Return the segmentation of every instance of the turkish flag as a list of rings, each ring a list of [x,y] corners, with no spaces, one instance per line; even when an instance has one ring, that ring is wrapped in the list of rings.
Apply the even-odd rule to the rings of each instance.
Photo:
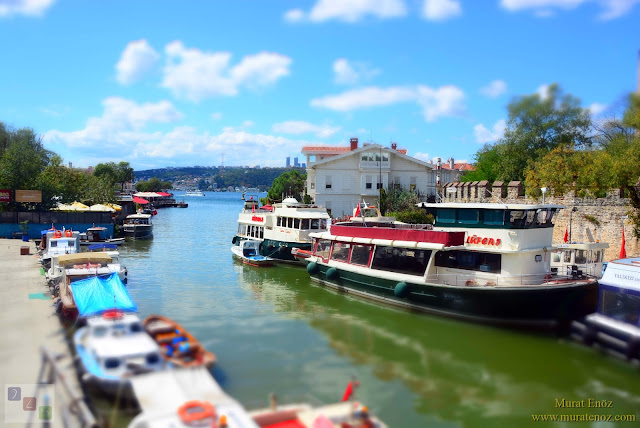
[[[565,229],[564,239],[564,243],[567,243],[568,241],[568,228]]]
[[[356,217],[360,216],[361,211],[360,210],[360,203],[358,203],[356,210],[354,214],[355,218]]]
[[[353,383],[354,382],[350,381],[347,386],[343,395],[342,399],[343,403],[344,401],[348,401],[350,397],[353,393]]]
[[[622,259],[627,258],[625,245],[626,244],[625,239],[624,229],[624,225],[623,223],[622,234],[622,241],[620,253],[619,258]]]

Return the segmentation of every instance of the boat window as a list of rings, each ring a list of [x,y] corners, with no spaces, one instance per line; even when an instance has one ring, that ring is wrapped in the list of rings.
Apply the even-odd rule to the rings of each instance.
[[[575,263],[578,264],[585,264],[586,262],[586,251],[584,250],[576,250]]]
[[[93,335],[96,337],[104,337],[108,333],[108,329],[104,326],[98,326],[93,329]]]
[[[280,227],[281,225],[282,218],[278,216],[277,219],[277,226]]]
[[[293,219],[291,218],[287,218],[287,226],[288,228],[292,228],[293,226]]]
[[[320,229],[326,230],[327,228],[327,219],[320,219]]]
[[[368,265],[371,252],[373,246],[367,245],[354,244],[353,247],[351,256],[350,263],[360,265]]]
[[[300,219],[298,218],[294,218],[294,229],[300,229]]]
[[[560,254],[556,253],[555,254],[554,252],[552,261],[555,263],[560,263],[561,258]]]
[[[547,226],[550,222],[551,215],[551,211],[550,210],[542,209],[538,209],[536,212],[536,220],[535,222],[537,227],[543,226]]]
[[[478,271],[482,272],[501,273],[501,254],[466,251],[441,251],[436,253],[435,260],[436,266]]]
[[[527,210],[526,213],[526,227],[531,227],[534,223],[536,216],[536,212],[532,210]]]
[[[504,225],[504,210],[484,210],[484,223],[488,225]]]
[[[69,247],[75,247],[75,241],[70,241],[72,240],[68,241],[67,242]]]
[[[602,261],[601,256],[601,251],[597,250],[599,251],[594,251],[594,258],[593,262],[596,263],[600,263]]]
[[[347,261],[349,257],[350,248],[351,244],[337,241],[333,243],[333,247],[331,255],[331,260],[342,261]]]
[[[524,228],[526,224],[526,212],[522,210],[511,210],[510,213],[510,224],[512,228]]]
[[[130,326],[130,332],[134,333],[141,332],[142,330],[142,328],[140,324],[138,323],[132,323]]]
[[[371,268],[375,269],[413,275],[423,276],[425,272],[431,255],[431,250],[424,250],[397,248],[392,247],[378,246],[375,251]]]
[[[146,356],[146,363],[150,365],[152,365],[157,364],[160,360],[159,355],[155,353],[151,353]]]
[[[319,229],[319,219],[312,219],[311,222],[311,229]]]
[[[460,209],[458,212],[458,219],[459,223],[468,224],[478,224],[479,220],[479,209]]]
[[[125,326],[121,324],[117,324],[112,327],[113,335],[114,336],[119,336],[124,335],[125,331]]]
[[[571,251],[564,251],[564,263],[571,263]]]
[[[108,369],[114,369],[120,366],[120,360],[116,358],[107,358],[104,363],[105,368]]]
[[[50,247],[57,247],[57,242],[59,241],[50,241]]]
[[[259,237],[260,239],[264,239],[264,227],[259,227]]]
[[[317,243],[314,254],[325,259],[327,259],[329,255],[329,253],[331,246],[331,241],[329,240],[318,240]]]
[[[601,303],[600,311],[602,314],[620,321],[636,325],[640,322],[640,296],[635,294],[626,293],[607,289],[602,289],[600,301]]]
[[[454,209],[438,209],[437,214],[437,222],[440,223],[455,223],[456,221],[456,210]]]
[[[310,219],[302,219],[302,224],[301,228],[304,230],[306,230],[310,229]]]

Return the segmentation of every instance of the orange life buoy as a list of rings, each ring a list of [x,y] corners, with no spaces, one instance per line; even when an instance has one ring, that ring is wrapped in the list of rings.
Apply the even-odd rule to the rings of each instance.
[[[61,231],[57,230],[54,233],[54,238],[58,238],[62,237],[62,235]]]
[[[73,232],[69,229],[70,230],[65,230],[65,237],[71,237],[73,236]]]
[[[216,413],[214,407],[210,402],[194,400],[192,401],[188,401],[178,408],[178,415],[184,424],[189,424],[211,418],[211,419],[215,418]]]
[[[466,286],[473,286],[477,285],[476,281],[472,280],[467,280],[465,283]]]
[[[103,314],[103,318],[113,320],[117,319],[121,319],[123,316],[123,312],[118,310],[113,309],[115,310],[109,310],[104,312]]]

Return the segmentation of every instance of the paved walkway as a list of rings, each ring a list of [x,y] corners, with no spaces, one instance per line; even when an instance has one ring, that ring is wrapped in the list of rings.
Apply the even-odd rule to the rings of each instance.
[[[42,363],[41,346],[45,345],[52,353],[65,355],[58,363],[72,387],[79,388],[68,346],[65,341],[63,329],[58,318],[44,277],[40,272],[40,266],[33,241],[25,242],[15,239],[0,239],[0,318],[3,329],[0,339],[0,384],[3,389],[3,402],[0,406],[0,426],[5,426],[5,414],[9,415],[9,406],[17,403],[7,403],[11,385],[36,384]],[[59,405],[66,396],[60,385],[55,385],[55,403]],[[58,417],[63,414],[55,406],[53,427],[62,426]],[[20,248],[28,245],[30,255],[20,255]],[[25,426],[21,424],[8,424],[8,426]],[[36,298],[38,294],[46,299]],[[39,420],[35,411],[35,421]]]

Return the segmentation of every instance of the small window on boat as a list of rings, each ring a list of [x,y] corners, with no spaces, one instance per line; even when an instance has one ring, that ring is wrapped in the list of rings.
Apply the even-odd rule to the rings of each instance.
[[[306,230],[310,229],[310,219],[302,219],[302,224],[301,229]]]
[[[350,243],[338,242],[337,241],[333,243],[333,247],[331,255],[331,260],[342,261],[347,261],[349,257],[350,247]]]
[[[368,245],[364,245],[354,244],[353,247],[351,256],[350,263],[360,265],[368,265],[371,252],[372,246]]]
[[[602,288],[600,300],[600,311],[602,314],[620,321],[636,325],[638,325],[640,318],[640,295],[627,293]]]
[[[466,224],[479,224],[479,209],[460,209],[458,213],[458,219],[459,223]]]
[[[69,240],[68,242],[68,246],[71,247],[75,247],[75,241]]]
[[[554,253],[553,256],[553,262],[555,263],[559,263],[561,259],[560,255],[558,253]]]
[[[282,219],[281,217],[277,217],[277,226],[280,227],[282,223]]]
[[[259,230],[259,237],[260,239],[264,239],[264,227],[260,227]]]
[[[328,258],[331,246],[331,241],[329,240],[318,240],[317,243],[315,250],[315,255],[323,258],[326,259]]]
[[[536,212],[532,210],[527,210],[526,213],[526,227],[530,227],[535,224],[534,223],[536,218]]]
[[[288,228],[292,228],[293,226],[293,218],[287,218],[287,226]]]
[[[575,259],[575,263],[578,264],[585,264],[587,260],[586,259],[586,251],[584,250],[577,250],[576,252]]]
[[[327,228],[327,220],[325,219],[320,219],[320,229],[326,230]]]
[[[160,360],[160,359],[159,355],[155,353],[151,353],[146,356],[146,363],[150,365],[152,365],[157,364]]]
[[[435,257],[435,262],[436,266],[478,271],[482,272],[501,273],[501,254],[466,251],[439,251]]]
[[[132,323],[130,326],[130,332],[134,333],[141,332],[142,330],[142,328],[140,324],[138,323]]]
[[[524,228],[526,224],[526,212],[523,210],[511,210],[510,213],[510,224],[512,228]]]
[[[571,251],[564,251],[564,258],[563,262],[566,263],[571,263]]]
[[[116,358],[108,358],[104,361],[104,365],[106,369],[114,369],[120,366],[120,360]]]
[[[58,241],[50,241],[50,247],[57,247],[57,245]]]
[[[455,223],[456,221],[456,210],[454,209],[438,209],[437,214],[437,220],[435,220],[439,223]]]
[[[602,261],[601,256],[601,251],[594,251],[594,258],[593,262],[596,263],[600,263]]]
[[[421,250],[400,248],[379,246],[375,250],[371,268],[375,269],[413,275],[423,276],[425,272],[431,255],[431,250]]]
[[[93,335],[96,337],[103,337],[107,335],[108,331],[108,330],[106,327],[102,326],[97,326],[93,331]]]
[[[300,229],[300,219],[298,218],[294,218],[294,224],[293,226],[295,230]]]
[[[312,219],[311,222],[311,229],[319,229],[319,219]]]
[[[484,210],[484,223],[488,225],[504,225],[504,210]]]

